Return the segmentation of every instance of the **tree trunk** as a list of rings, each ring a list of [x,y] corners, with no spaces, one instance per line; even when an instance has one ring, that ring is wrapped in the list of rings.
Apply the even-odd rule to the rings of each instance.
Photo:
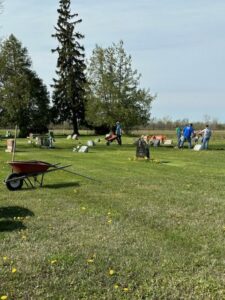
[[[74,119],[72,121],[73,129],[73,134],[75,134],[79,135],[78,124],[76,116],[72,118]]]

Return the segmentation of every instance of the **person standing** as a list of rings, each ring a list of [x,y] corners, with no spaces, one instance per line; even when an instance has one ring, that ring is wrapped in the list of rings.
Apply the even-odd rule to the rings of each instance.
[[[117,141],[119,145],[122,145],[122,137],[121,139],[122,135],[122,130],[121,125],[119,121],[118,122],[117,120],[116,125],[115,133],[117,137]]]
[[[180,140],[182,131],[180,126],[177,125],[176,128],[177,143],[178,149],[180,146]]]
[[[188,146],[191,150],[192,146],[192,137],[194,133],[194,129],[192,124],[190,123],[189,125],[184,127],[183,132],[183,137],[184,137],[181,142],[180,144],[180,148],[183,147],[185,141],[189,142],[188,143]]]
[[[198,133],[203,135],[202,142],[202,150],[207,150],[208,148],[208,144],[212,134],[211,128],[210,130],[209,125],[206,125],[205,129],[202,130]]]

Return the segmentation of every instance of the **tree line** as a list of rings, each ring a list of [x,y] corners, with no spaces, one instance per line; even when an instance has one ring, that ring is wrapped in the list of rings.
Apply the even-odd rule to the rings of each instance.
[[[21,136],[25,136],[30,132],[46,132],[50,122],[57,124],[67,122],[73,126],[73,133],[79,134],[79,126],[85,126],[101,133],[108,131],[118,119],[123,125],[123,130],[128,131],[134,126],[144,126],[149,123],[151,104],[155,97],[151,95],[150,90],[140,88],[140,74],[132,68],[132,57],[125,52],[123,40],[106,48],[96,45],[89,60],[85,60],[85,51],[82,41],[85,36],[78,31],[78,27],[82,22],[77,13],[72,13],[70,0],[59,0],[58,20],[51,38],[56,38],[57,46],[51,51],[57,54],[56,74],[51,86],[53,91],[51,100],[47,87],[32,68],[32,62],[26,47],[12,34],[0,44],[0,126],[18,125]]]

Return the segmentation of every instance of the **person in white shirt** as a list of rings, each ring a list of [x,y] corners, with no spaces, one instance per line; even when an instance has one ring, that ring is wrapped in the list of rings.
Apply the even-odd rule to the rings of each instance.
[[[212,132],[208,125],[206,125],[205,129],[201,130],[199,133],[200,135],[201,133],[203,137],[202,140],[202,149],[203,149],[207,150],[208,148],[208,144],[212,134]]]

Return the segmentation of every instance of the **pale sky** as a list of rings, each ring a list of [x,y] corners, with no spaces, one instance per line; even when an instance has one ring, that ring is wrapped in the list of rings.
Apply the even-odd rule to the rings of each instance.
[[[123,39],[126,52],[132,56],[133,66],[142,75],[141,82],[141,87],[150,88],[153,94],[157,93],[157,98],[153,104],[151,117],[162,118],[169,115],[173,120],[187,118],[191,121],[204,120],[205,114],[224,123],[225,121],[225,0],[85,0],[71,0],[72,13],[78,13],[83,20],[77,29],[86,36],[83,41],[87,58],[89,57],[96,44],[106,47]],[[51,49],[56,46],[56,41],[51,37],[58,18],[57,9],[59,5],[59,0],[4,0],[4,9],[0,17],[0,37],[7,38],[11,33],[15,35],[27,49],[32,60],[34,69],[50,90],[50,85],[55,74],[56,56],[51,53]]]

